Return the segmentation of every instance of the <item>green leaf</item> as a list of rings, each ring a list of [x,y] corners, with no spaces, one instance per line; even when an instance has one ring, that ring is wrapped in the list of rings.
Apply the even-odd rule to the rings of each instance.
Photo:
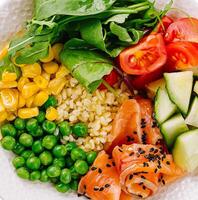
[[[117,14],[119,15],[115,15],[111,17],[103,23],[105,24],[109,24],[107,23],[114,22],[120,24],[124,23],[127,19],[129,16],[129,14]]]
[[[91,15],[103,12],[113,5],[113,3],[117,0],[83,0],[85,1],[79,0],[35,0],[35,18],[38,20],[46,19],[52,16],[57,15],[67,15],[80,16]]]

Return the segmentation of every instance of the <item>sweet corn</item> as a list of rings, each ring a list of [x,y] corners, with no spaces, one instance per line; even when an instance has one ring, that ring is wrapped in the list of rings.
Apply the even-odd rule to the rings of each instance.
[[[28,65],[25,65],[25,66],[20,69],[22,69],[22,73],[23,77],[32,78],[33,78],[40,75],[41,73],[41,68],[40,64],[36,63]]]
[[[45,116],[47,120],[52,121],[56,120],[58,117],[58,111],[53,107],[49,107],[46,111],[46,116]]]
[[[5,121],[6,120],[8,115],[7,112],[3,111],[4,112],[0,112],[0,123]]]
[[[54,54],[54,59],[55,57],[56,61],[60,62],[60,55],[59,55],[62,50],[64,46],[62,43],[57,43],[52,46],[52,50]]]
[[[50,81],[48,86],[49,90],[53,95],[57,95],[60,94],[60,93],[64,87],[66,83],[66,78],[64,77],[62,78],[56,78]]]
[[[26,102],[26,101],[22,95],[20,93],[19,95],[19,99],[18,102],[19,100],[18,104],[18,108],[21,108],[25,106]]]
[[[12,72],[3,72],[2,77],[2,81],[5,82],[11,82],[16,81],[17,77],[17,74]]]
[[[49,74],[55,74],[58,70],[59,67],[57,63],[53,62],[47,62],[49,63],[44,63],[43,66],[43,68],[45,71],[46,72]]]
[[[9,44],[5,45],[5,46],[0,52],[0,60],[1,60],[7,55],[8,51]]]
[[[60,78],[64,77],[70,73],[68,69],[63,65],[61,65],[56,74],[56,78]]]
[[[43,91],[40,91],[40,92],[36,94],[34,100],[33,105],[36,106],[40,107],[41,106],[47,101],[49,96],[47,92]]]
[[[6,111],[5,110],[5,108],[1,99],[0,100],[0,112]]]
[[[46,63],[52,61],[54,58],[54,54],[50,45],[48,55],[46,58],[40,59],[40,61]]]
[[[39,112],[39,111],[38,107],[33,107],[35,108],[22,108],[18,110],[18,116],[23,119],[27,119],[38,116]]]
[[[18,85],[16,81],[6,82],[0,81],[0,89],[12,88],[16,88]]]
[[[5,118],[9,121],[12,121],[17,117],[13,114],[15,113],[8,113],[7,118]]]
[[[18,90],[14,89],[3,89],[2,91],[1,89],[0,95],[3,105],[8,111],[13,111],[17,110],[18,104],[18,97],[19,95]]]
[[[26,106],[27,108],[31,108],[33,105],[33,103],[35,96],[32,96],[27,99],[26,100]]]
[[[22,92],[22,96],[26,99],[27,99],[31,97],[39,91],[39,87],[33,82],[32,82],[25,84],[23,88],[21,94]]]
[[[40,76],[38,76],[33,79],[33,80],[37,85],[39,88],[43,89],[47,88],[48,84],[48,79],[47,81],[44,77]]]
[[[48,81],[50,81],[50,77],[51,79],[50,74],[47,73],[43,71],[41,75],[41,76],[47,80]]]
[[[25,84],[29,83],[30,82],[28,78],[24,77],[21,77],[18,82],[18,90],[21,91],[22,91],[23,88]]]

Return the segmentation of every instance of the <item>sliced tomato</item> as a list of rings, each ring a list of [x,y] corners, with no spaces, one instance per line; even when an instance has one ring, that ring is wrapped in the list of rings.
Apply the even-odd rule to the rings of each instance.
[[[103,79],[111,86],[115,85],[118,81],[118,75],[115,70],[111,70],[113,71],[108,75],[106,75]],[[105,84],[101,84],[99,87],[100,90],[103,90],[107,88],[103,85]]]
[[[161,34],[150,34],[150,35],[144,38],[138,45],[130,47],[124,50],[119,56],[119,61],[120,65],[124,72],[128,74],[135,75],[140,75],[147,74],[154,71],[164,65],[166,61],[167,57],[166,49],[165,46],[163,38]]]
[[[167,16],[164,16],[155,28],[152,33],[162,33],[160,34],[165,35],[166,31],[170,25],[171,24],[173,23],[173,19]]]
[[[170,72],[178,70],[189,70],[198,71],[198,44],[189,42],[184,42],[178,41],[180,42],[174,42],[167,45],[168,60],[165,69],[166,71]]]
[[[164,38],[166,42],[184,41],[194,42],[198,42],[198,19],[192,18],[182,18],[180,19],[179,19],[170,25],[167,30]]]
[[[136,76],[132,79],[132,83],[131,81],[133,87],[138,90],[144,89],[147,84],[161,78],[163,76],[164,68],[165,67],[161,67],[152,72],[144,75]]]

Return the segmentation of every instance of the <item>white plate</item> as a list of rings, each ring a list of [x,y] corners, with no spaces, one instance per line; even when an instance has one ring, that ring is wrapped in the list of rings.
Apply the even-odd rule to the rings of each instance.
[[[12,155],[0,149],[0,200],[72,200],[81,200],[76,195],[72,194],[60,194],[56,192],[54,188],[47,184],[34,183],[21,180],[17,177],[11,164],[11,159]],[[21,27],[25,20],[27,20],[31,16],[32,0],[0,0],[0,20],[1,18],[0,27],[0,46],[13,35],[16,31],[20,30]],[[176,183],[172,184],[168,187],[162,188],[159,193],[150,199],[155,200],[198,200],[198,176],[193,175],[189,176],[182,179]],[[193,16],[198,17],[198,0],[175,0],[175,4],[174,7],[180,8],[191,14]],[[158,6],[160,6],[168,1],[166,0],[156,0]]]

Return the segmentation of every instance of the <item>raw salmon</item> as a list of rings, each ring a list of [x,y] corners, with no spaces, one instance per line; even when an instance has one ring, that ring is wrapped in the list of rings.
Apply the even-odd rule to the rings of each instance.
[[[106,151],[103,151],[99,153],[90,170],[80,181],[78,189],[78,193],[92,199],[93,200],[118,200],[120,199],[121,189],[119,180],[119,176],[116,169],[115,164],[113,160],[110,156],[104,152]]]

